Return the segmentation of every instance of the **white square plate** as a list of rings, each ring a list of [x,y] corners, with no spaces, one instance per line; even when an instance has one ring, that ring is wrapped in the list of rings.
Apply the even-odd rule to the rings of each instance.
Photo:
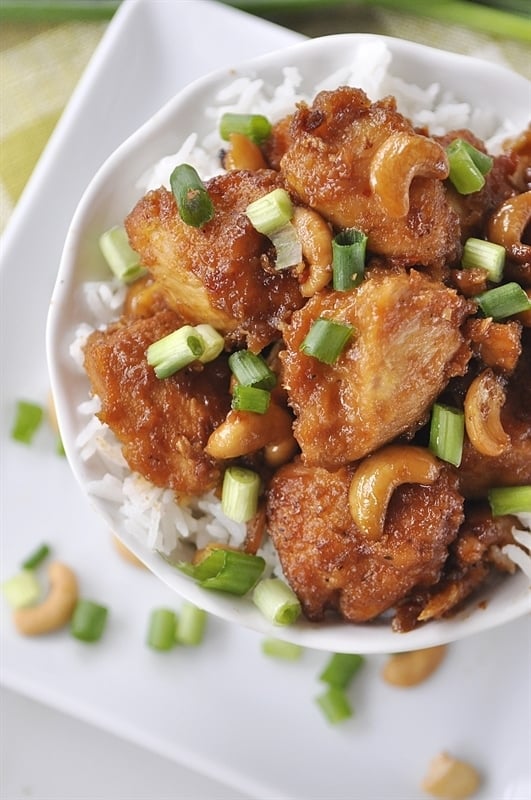
[[[1,522],[2,552],[1,581],[15,572],[21,559],[42,541],[50,542],[55,556],[71,565],[79,574],[82,594],[110,606],[109,624],[100,645],[83,645],[64,632],[36,641],[17,636],[2,602],[2,683],[236,788],[250,797],[343,800],[422,799],[420,783],[429,759],[444,748],[475,763],[486,778],[477,800],[527,800],[531,791],[530,737],[531,691],[529,668],[531,633],[528,619],[452,646],[440,671],[425,685],[409,690],[395,690],[381,682],[379,658],[369,658],[351,693],[356,716],[336,728],[326,724],[314,700],[323,689],[317,678],[327,654],[307,651],[298,663],[273,662],[260,653],[260,636],[211,619],[204,646],[158,654],[145,647],[146,625],[151,608],[164,605],[179,608],[178,598],[148,573],[126,564],[116,553],[110,535],[86,504],[64,460],[55,455],[53,434],[44,428],[31,448],[14,443],[9,434],[17,398],[46,402],[48,386],[44,349],[45,319],[66,229],[84,187],[107,155],[184,84],[208,71],[297,41],[296,34],[206,0],[171,2],[128,0],[114,18],[39,164],[3,238],[1,282],[2,310]]]

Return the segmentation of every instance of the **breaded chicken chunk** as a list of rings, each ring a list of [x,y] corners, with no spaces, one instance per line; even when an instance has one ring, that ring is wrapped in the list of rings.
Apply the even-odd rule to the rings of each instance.
[[[452,376],[464,373],[471,353],[459,328],[474,307],[454,291],[416,271],[394,273],[372,269],[370,275],[359,287],[347,292],[322,292],[314,296],[303,309],[294,313],[291,322],[284,330],[286,349],[280,354],[283,382],[296,415],[294,433],[307,463],[331,469],[359,459],[402,434],[412,433],[425,422],[431,405]],[[300,347],[315,319],[327,318],[354,326],[353,336],[335,363],[329,365],[301,352]]]
[[[297,595],[308,618],[315,621],[322,619],[327,610],[336,610],[346,619],[353,622],[366,622],[389,610],[416,587],[427,587],[438,582],[448,554],[448,547],[455,539],[463,519],[463,500],[456,488],[456,480],[450,471],[443,468],[437,481],[431,486],[404,484],[396,489],[389,504],[383,534],[378,540],[367,539],[355,526],[349,510],[348,495],[353,469],[344,467],[334,472],[307,466],[299,459],[277,470],[269,488],[267,502],[268,530],[277,550],[285,577]]]
[[[215,209],[214,218],[199,229],[181,221],[173,194],[163,188],[149,193],[140,200],[126,219],[125,224],[131,244],[164,293],[168,305],[192,324],[209,323],[223,334],[230,334],[233,340],[247,343],[249,348],[258,352],[271,342],[281,337],[277,328],[293,309],[300,307],[303,301],[296,278],[288,271],[276,271],[270,264],[267,253],[271,246],[269,240],[254,229],[244,211],[248,204],[282,184],[279,175],[271,170],[262,170],[255,172],[235,170],[211,179],[206,185]]]
[[[229,380],[230,373],[225,355],[199,368],[184,369],[164,380],[157,378],[153,368],[147,364],[145,352],[149,345],[180,327],[183,320],[172,311],[166,310],[128,324],[116,323],[105,330],[92,333],[85,347],[85,366],[93,391],[101,400],[100,420],[108,425],[121,443],[124,456],[132,470],[138,472],[157,486],[170,488],[182,495],[199,495],[212,489],[218,482],[220,471],[215,460],[206,455],[203,449],[211,433],[224,419],[230,407]]]
[[[286,151],[279,162],[289,190],[303,203],[312,207],[337,228],[357,228],[368,235],[368,249],[373,253],[385,256],[404,266],[422,265],[439,269],[458,258],[460,250],[459,218],[449,203],[443,179],[448,175],[447,159],[443,148],[433,140],[417,134],[409,121],[398,112],[393,97],[372,104],[363,91],[347,86],[336,90],[319,92],[311,107],[302,104],[292,117]]]

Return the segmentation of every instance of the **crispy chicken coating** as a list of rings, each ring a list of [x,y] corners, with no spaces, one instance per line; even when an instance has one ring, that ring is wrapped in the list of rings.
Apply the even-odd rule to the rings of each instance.
[[[181,220],[173,194],[163,188],[149,193],[139,201],[127,218],[125,223],[132,247],[137,251],[163,291],[169,306],[178,312],[192,324],[208,323],[236,341],[246,341],[250,349],[257,351],[280,337],[278,326],[292,310],[301,306],[303,301],[296,278],[288,271],[275,271],[269,263],[267,253],[271,242],[255,230],[244,213],[247,205],[282,184],[278,174],[268,169],[255,172],[235,170],[213,178],[206,184],[215,208],[214,218],[201,228],[192,227]]]
[[[355,526],[349,511],[348,492],[353,469],[344,467],[334,472],[307,466],[299,459],[278,470],[271,483],[267,500],[268,529],[279,555],[284,575],[299,598],[309,620],[321,620],[327,610],[337,610],[344,618],[353,622],[367,622],[388,610],[416,587],[429,587],[438,581],[446,560],[450,543],[454,541],[463,520],[463,500],[456,488],[456,481],[451,471],[444,469],[432,486],[405,484],[396,489],[389,504],[383,535],[377,540],[366,539]]]
[[[467,301],[454,291],[416,271],[395,273],[374,270],[358,288],[347,292],[323,292],[315,295],[284,329],[286,348],[280,355],[282,363],[282,380],[296,415],[294,433],[307,463],[332,468],[357,460],[402,434],[412,433],[425,421],[431,405],[451,377],[464,372],[471,353],[459,328],[471,310]],[[354,326],[354,334],[350,342],[334,364],[328,365],[299,351],[313,321],[320,317],[330,318]]]
[[[111,428],[121,443],[124,456],[132,470],[138,472],[158,486],[171,488],[179,495],[197,495],[207,492],[217,484],[220,472],[217,462],[203,451],[213,429],[223,421],[230,407],[229,370],[226,357],[222,356],[201,368],[185,369],[166,379],[160,381],[146,361],[145,352],[149,345],[180,327],[183,319],[168,309],[145,319],[138,319],[128,324],[118,323],[103,331],[96,331],[89,337],[85,350],[85,367],[94,392],[102,399],[99,418]]]
[[[338,228],[356,227],[368,235],[368,250],[406,266],[421,265],[438,269],[455,261],[460,253],[459,218],[448,201],[446,188],[441,179],[447,176],[445,151],[431,139],[416,134],[411,123],[396,110],[395,99],[388,98],[372,104],[363,91],[348,87],[342,87],[334,91],[324,91],[318,94],[311,107],[302,104],[292,118],[287,149],[281,160],[281,170],[289,188],[303,204],[309,205]],[[401,175],[401,165],[407,160],[396,153],[396,165],[387,170],[378,195],[371,183],[371,170],[379,148],[396,133],[411,135],[417,153],[409,153],[416,165]],[[383,196],[393,207],[396,202],[405,202],[405,211],[398,216],[389,214],[389,208],[381,202]],[[426,144],[439,155],[426,159]],[[440,177],[425,177],[432,172]]]

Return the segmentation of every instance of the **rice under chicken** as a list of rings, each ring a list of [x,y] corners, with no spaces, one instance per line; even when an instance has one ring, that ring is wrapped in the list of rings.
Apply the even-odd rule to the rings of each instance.
[[[216,132],[200,143],[192,134],[177,153],[162,160],[139,184],[140,199],[125,221],[129,239],[150,273],[130,289],[116,281],[85,285],[88,323],[80,328],[71,353],[89,374],[93,396],[83,407],[90,419],[78,442],[84,458],[100,459],[103,477],[88,490],[119,505],[128,530],[150,548],[170,555],[181,540],[200,550],[213,541],[264,555],[270,572],[284,576],[299,597],[307,619],[318,621],[331,612],[351,622],[368,622],[393,611],[393,628],[402,631],[449,614],[495,574],[513,572],[516,564],[530,574],[529,545],[529,515],[493,517],[485,497],[492,486],[531,485],[531,342],[528,316],[501,322],[482,319],[472,298],[489,287],[484,271],[460,269],[463,241],[470,236],[486,238],[489,222],[506,199],[529,193],[529,136],[500,151],[502,140],[515,134],[487,115],[445,95],[436,84],[424,90],[392,77],[387,49],[369,48],[356,63],[317,86],[313,98],[299,95],[300,76],[286,67],[281,85],[272,89],[246,77],[227,87],[207,114],[214,123],[225,110],[264,113],[274,123],[272,135],[260,148],[260,168],[233,167]],[[460,468],[441,462],[432,483],[399,483],[391,494],[380,536],[369,540],[352,519],[349,490],[359,465],[390,445],[426,450],[430,413],[435,401],[462,408],[472,381],[481,376],[503,400],[499,418],[508,442],[495,455],[478,452],[466,436]],[[329,282],[313,287],[308,259],[290,270],[275,271],[272,243],[253,229],[244,213],[248,204],[278,186],[287,188],[296,207],[319,218],[331,235],[354,226],[368,234],[368,259],[363,284],[345,293],[332,290]],[[437,152],[457,136],[496,156],[484,189],[471,196],[458,196],[432,163],[412,180],[404,211],[390,216],[388,202],[367,188],[375,152],[393,136],[408,136]],[[278,375],[267,440],[222,458],[212,443],[216,433],[249,413],[232,410],[228,353],[245,348],[263,354]],[[161,382],[144,359],[147,346],[181,325],[209,322],[225,336],[225,350],[212,364],[191,367]],[[246,526],[225,517],[217,493],[225,467],[235,462],[259,471],[264,487],[259,518]],[[167,181],[174,165],[184,162],[197,166],[217,210],[213,220],[198,230],[183,223]],[[348,323],[356,330],[352,343],[332,366],[302,354],[299,346],[314,320],[325,317]],[[507,278],[530,287],[530,245],[523,243],[523,254],[508,252]]]

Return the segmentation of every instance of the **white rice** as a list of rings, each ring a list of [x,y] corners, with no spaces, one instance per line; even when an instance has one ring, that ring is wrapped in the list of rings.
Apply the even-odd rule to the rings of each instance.
[[[318,91],[348,85],[362,88],[373,102],[391,94],[396,97],[399,110],[416,125],[426,125],[434,136],[455,128],[469,128],[485,141],[490,152],[496,153],[502,140],[515,132],[483,109],[475,109],[453,97],[436,82],[425,88],[404,82],[390,73],[391,53],[383,43],[377,46],[368,44],[360,49],[354,62],[326,78],[315,86],[311,96],[301,93],[302,78],[296,68],[286,66],[282,71],[282,79],[276,87],[267,87],[261,79],[238,78],[218,93],[215,105],[204,110],[212,125],[212,133],[201,140],[193,131],[174,153],[163,158],[137,181],[139,196],[150,190],[169,185],[169,176],[176,164],[185,162],[194,165],[204,180],[222,172],[218,154],[224,144],[217,132],[219,119],[226,111],[261,113],[274,122],[292,112],[296,103],[303,100],[310,103]],[[219,501],[212,492],[197,500],[178,504],[171,490],[156,487],[139,475],[131,472],[113,433],[94,416],[100,407],[98,397],[80,405],[79,412],[88,419],[76,442],[83,459],[96,461],[102,477],[89,485],[88,490],[93,496],[116,504],[127,531],[149,548],[170,555],[180,543],[187,542],[199,548],[213,541],[237,547],[245,541],[246,525],[233,522],[223,514]],[[87,338],[94,329],[104,327],[119,316],[125,297],[126,287],[116,279],[111,281],[86,283],[82,288],[86,322],[79,326],[70,349],[71,355],[83,374],[83,349]],[[503,551],[531,577],[531,560],[522,548],[531,550],[531,533],[515,532],[515,539],[523,546],[507,545]],[[260,552],[266,560],[269,572],[281,575],[281,569],[272,543],[268,538]],[[522,515],[522,525],[531,529],[531,514]]]

